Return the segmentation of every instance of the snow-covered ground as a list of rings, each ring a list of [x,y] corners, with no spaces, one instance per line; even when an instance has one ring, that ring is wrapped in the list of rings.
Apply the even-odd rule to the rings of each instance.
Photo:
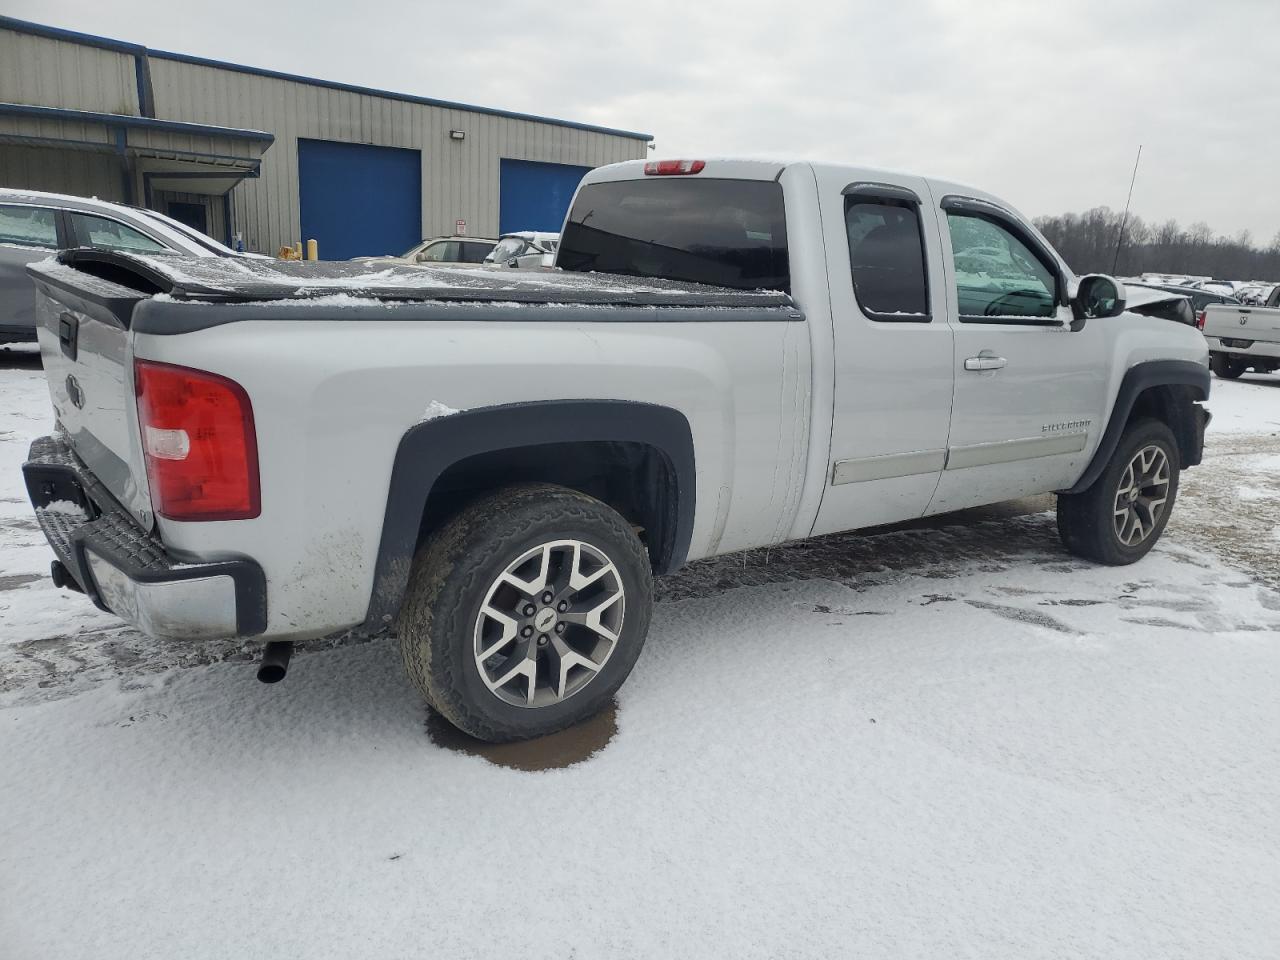
[[[1061,552],[1046,499],[866,536],[843,536],[702,562],[663,582],[648,646],[612,713],[555,743],[479,750],[446,735],[409,688],[391,642],[319,645],[298,654],[285,684],[257,685],[247,652],[234,644],[164,645],[143,638],[47,582],[48,551],[29,516],[18,470],[30,438],[49,426],[39,367],[0,355],[0,958],[57,958],[586,957],[1275,958],[1280,940],[1280,395],[1280,377],[1214,384],[1212,441],[1205,465],[1188,473],[1169,533],[1148,560],[1127,569],[1093,568]]]

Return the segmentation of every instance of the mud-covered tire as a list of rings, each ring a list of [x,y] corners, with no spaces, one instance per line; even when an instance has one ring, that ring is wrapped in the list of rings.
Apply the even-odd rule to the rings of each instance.
[[[1210,353],[1210,366],[1213,373],[1221,378],[1234,380],[1240,377],[1246,370],[1245,364],[1223,353]]]
[[[550,484],[526,484],[506,488],[468,505],[430,536],[417,552],[397,625],[401,651],[409,675],[431,707],[464,732],[487,741],[512,741],[550,734],[587,718],[608,704],[635,664],[647,635],[652,603],[652,574],[647,552],[627,521],[603,502],[576,491]],[[602,667],[573,694],[542,706],[517,706],[503,700],[480,675],[483,668],[476,658],[477,618],[489,592],[513,561],[546,542],[577,540],[603,553],[616,568],[625,606],[616,642]]]
[[[1130,424],[1121,437],[1106,467],[1093,485],[1079,494],[1059,494],[1057,500],[1057,527],[1062,543],[1073,554],[1105,565],[1125,565],[1133,563],[1145,556],[1162,535],[1176,501],[1180,470],[1179,452],[1174,435],[1166,423],[1153,419],[1142,419]],[[1162,451],[1168,462],[1168,480],[1166,502],[1151,530],[1140,542],[1131,545],[1123,542],[1116,528],[1116,501],[1128,466],[1139,453],[1154,446]]]

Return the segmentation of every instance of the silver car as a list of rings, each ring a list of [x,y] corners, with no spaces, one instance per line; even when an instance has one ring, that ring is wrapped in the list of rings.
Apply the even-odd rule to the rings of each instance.
[[[158,213],[95,199],[15,189],[0,189],[0,343],[34,342],[36,338],[34,314],[35,288],[25,269],[27,264],[50,256],[56,250],[71,247],[84,247],[149,254],[175,253],[199,257],[236,256],[232,250]]]

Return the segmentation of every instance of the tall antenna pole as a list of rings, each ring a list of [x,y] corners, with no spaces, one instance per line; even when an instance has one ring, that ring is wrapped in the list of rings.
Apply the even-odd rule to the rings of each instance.
[[[1120,228],[1117,239],[1112,271],[1113,275],[1117,271],[1120,252],[1129,213],[1133,190],[1143,145],[1139,145],[1125,207]]]

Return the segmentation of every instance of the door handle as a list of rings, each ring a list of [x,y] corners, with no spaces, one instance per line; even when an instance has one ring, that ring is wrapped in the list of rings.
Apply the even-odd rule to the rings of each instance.
[[[997,370],[1005,367],[1007,363],[1006,358],[994,356],[984,352],[984,353],[976,357],[967,358],[964,362],[964,370],[969,371],[982,371]]]

